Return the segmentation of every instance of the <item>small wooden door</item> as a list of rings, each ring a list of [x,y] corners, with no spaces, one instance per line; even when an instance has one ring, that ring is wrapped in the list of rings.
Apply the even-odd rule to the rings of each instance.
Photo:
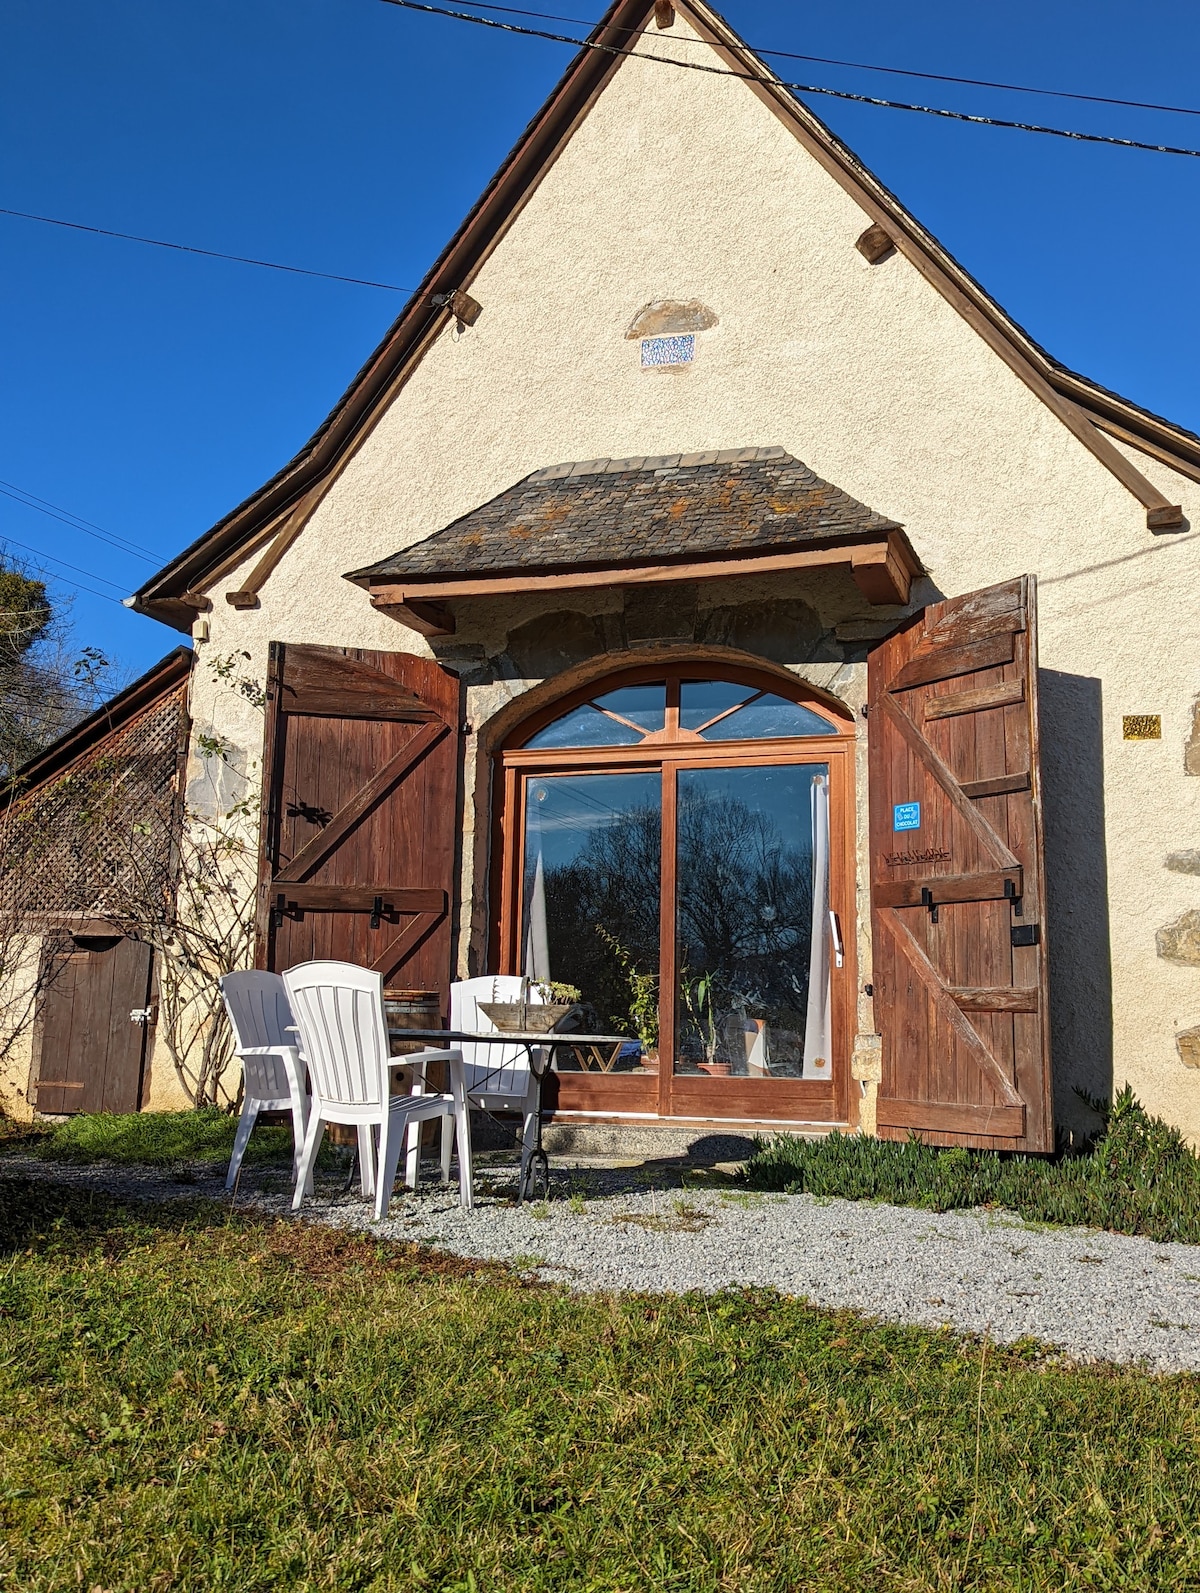
[[[339,959],[378,970],[386,984],[447,993],[450,974],[451,915],[459,822],[459,682],[432,661],[402,654],[273,643],[269,666],[258,934],[258,966],[282,970],[313,958]]]
[[[149,1038],[153,1025],[153,952],[147,944],[120,936],[79,936],[49,943],[44,950],[44,986],[35,1031],[35,1106],[38,1112],[52,1115],[82,1112],[131,1113],[141,1109]]]
[[[909,627],[881,644],[869,658],[869,748],[874,943],[874,1005],[884,1053],[877,1122],[882,1137],[904,1138],[914,1131],[928,1141],[1008,1150],[1051,1151],[1053,1146],[1038,729],[1035,581],[1029,576],[932,606]]]

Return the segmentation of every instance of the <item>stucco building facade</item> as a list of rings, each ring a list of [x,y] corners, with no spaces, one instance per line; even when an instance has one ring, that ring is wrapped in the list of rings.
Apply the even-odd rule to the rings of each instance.
[[[1059,1126],[1086,1124],[1076,1090],[1104,1096],[1127,1080],[1146,1104],[1200,1139],[1199,755],[1192,746],[1200,691],[1200,622],[1196,613],[1200,440],[1057,367],[703,4],[678,4],[659,28],[652,3],[618,0],[592,37],[633,53],[586,48],[322,431],[283,472],[141,590],[136,606],[190,633],[198,656],[190,687],[192,790],[212,802],[211,738],[223,745],[222,800],[258,790],[271,712],[272,644],[408,655],[440,668],[461,694],[454,855],[447,910],[445,975],[528,969],[529,886],[506,876],[531,855],[514,791],[529,731],[585,698],[661,676],[671,725],[693,681],[732,681],[821,713],[844,772],[830,832],[827,887],[844,944],[831,978],[836,1086],[819,1113],[785,1090],[752,1098],[708,1051],[709,1095],[680,1093],[674,1115],[874,1126],[890,1025],[875,979],[872,916],[872,655],[893,633],[938,603],[1025,579],[1037,681],[1011,703],[1036,700],[1031,798],[1045,874],[1041,949],[1049,973],[1049,1010],[1010,1005],[980,1022],[1042,1028]],[[862,511],[848,552],[819,502],[806,522],[795,495],[762,506],[744,547],[730,528],[747,471],[785,461]],[[671,1092],[645,1082],[641,1093],[565,1095],[593,1114],[659,1114]],[[639,483],[658,481],[687,499],[672,546],[669,502],[639,515]],[[725,528],[725,551],[698,538],[696,504]],[[659,1000],[684,1003],[678,950]],[[607,522],[579,507],[598,484],[610,493]],[[438,556],[438,539],[463,524],[477,537]],[[978,1122],[939,1137],[990,1144]],[[996,692],[1008,677],[978,675],[958,684]],[[546,490],[532,509],[516,489],[539,478]],[[785,1074],[808,1080],[808,1055]]]

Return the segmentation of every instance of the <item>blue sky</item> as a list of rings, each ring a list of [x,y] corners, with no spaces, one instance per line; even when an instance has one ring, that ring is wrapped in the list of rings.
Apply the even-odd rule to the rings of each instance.
[[[408,286],[420,277],[562,71],[568,48],[397,10],[376,0],[104,0],[7,0],[0,22],[0,205]],[[0,477],[167,559],[272,474],[314,430],[403,303],[402,296],[185,256],[0,217]],[[1196,430],[1200,420],[1192,362],[1200,351],[1200,160],[1114,150],[825,100],[809,102],[1035,337],[1069,365]],[[725,0],[725,14],[753,45],[1200,108],[1195,72],[1200,14],[1178,0],[1012,0],[1004,7],[963,6],[944,0],[851,0],[816,8],[774,0]],[[1200,118],[1048,99],[780,61],[782,76],[977,112],[1200,148]],[[62,575],[116,599],[154,567],[0,496],[0,535],[89,572]],[[136,673],[177,644],[176,633],[65,584],[78,645],[99,645]],[[559,0],[544,9],[591,20],[600,8]]]

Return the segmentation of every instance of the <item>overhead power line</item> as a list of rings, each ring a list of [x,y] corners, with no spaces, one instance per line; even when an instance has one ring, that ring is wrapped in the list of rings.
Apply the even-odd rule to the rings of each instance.
[[[202,256],[256,266],[281,272],[370,287],[392,292],[411,294],[414,289],[393,284],[332,273],[249,257],[118,231],[112,229],[0,207],[0,214],[64,228]]]
[[[44,560],[110,587],[119,592],[125,592],[125,587],[109,580],[95,572],[77,566],[47,554],[42,550],[31,546],[9,536],[5,533],[0,533],[0,550],[7,546],[16,547],[34,555],[37,560]],[[63,580],[68,584],[90,592],[95,596],[103,598],[122,606],[119,599],[110,597],[106,594],[87,587],[63,577],[54,576],[53,578]]]
[[[867,63],[751,45],[756,54],[778,58],[800,60],[892,75],[1050,97],[1194,116],[1200,116],[1200,108],[1176,106],[1065,90],[1051,89]],[[470,0],[476,9],[566,23],[591,29],[597,24],[587,20],[490,3],[486,0]],[[631,34],[640,33],[640,29],[631,27],[618,30]]]
[[[1014,130],[1085,142],[1200,159],[1200,149],[1165,145],[974,114],[881,98],[821,85],[805,84],[773,78],[775,85],[797,94],[811,94],[974,124]],[[688,61],[620,46],[522,26],[416,0],[382,0],[386,4],[408,10],[445,17],[509,33],[571,45],[577,49],[588,49],[616,56],[637,59],[673,67],[754,82],[761,80],[754,74],[700,62]]]
[[[0,493],[25,507],[33,509],[110,545],[120,551],[154,565],[162,562],[157,556],[136,544],[107,532],[93,523],[10,483],[0,481]]]

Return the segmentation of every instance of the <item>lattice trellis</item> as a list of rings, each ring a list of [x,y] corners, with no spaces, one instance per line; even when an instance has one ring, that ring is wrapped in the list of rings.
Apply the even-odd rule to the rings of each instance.
[[[177,774],[185,714],[186,687],[183,683],[111,733],[63,772],[18,800],[0,820],[0,913],[124,915],[135,900],[141,908],[158,899],[169,910],[174,835],[180,815]]]

